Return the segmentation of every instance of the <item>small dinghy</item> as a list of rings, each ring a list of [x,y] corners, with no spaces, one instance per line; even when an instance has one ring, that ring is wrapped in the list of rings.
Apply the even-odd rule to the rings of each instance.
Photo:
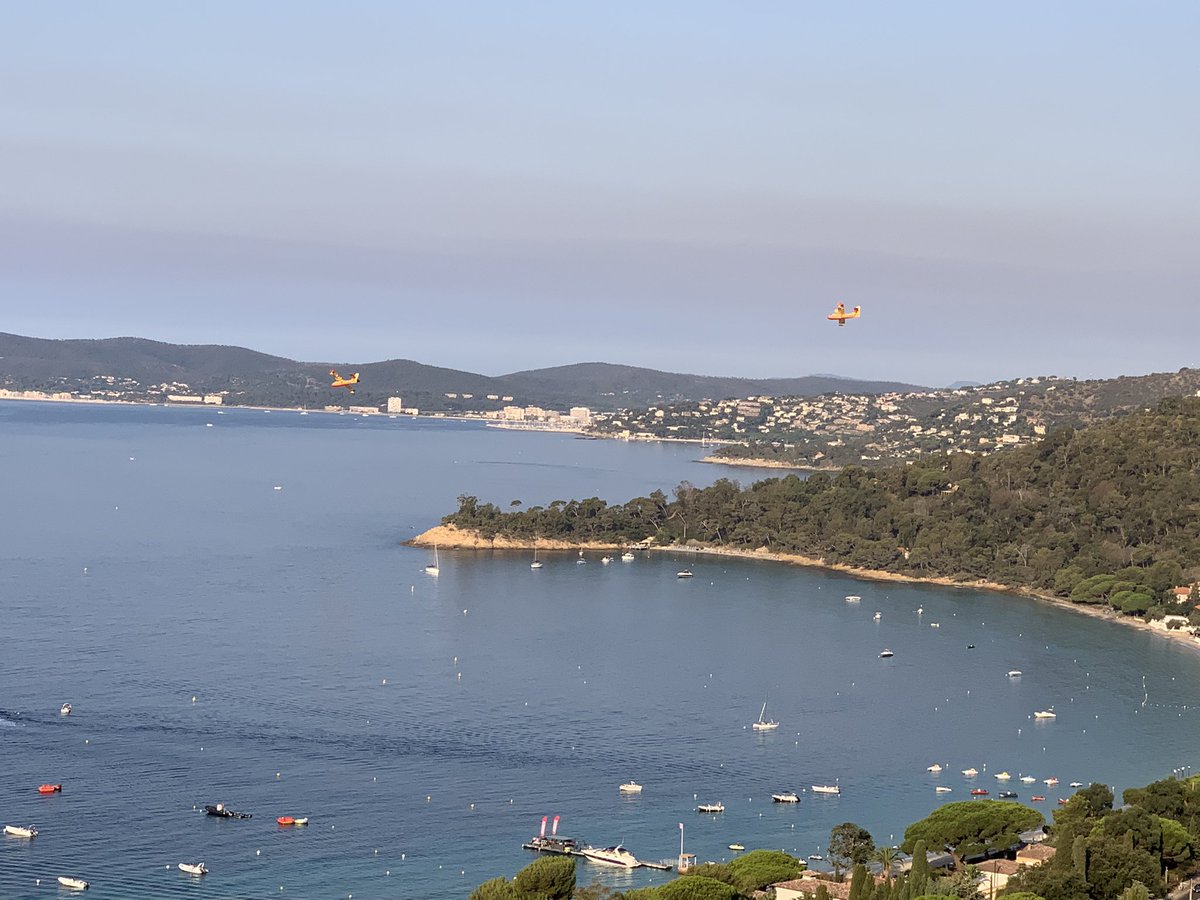
[[[39,832],[34,825],[26,827],[7,825],[4,828],[4,833],[10,836],[30,839],[37,836]]]
[[[61,783],[50,784],[48,783],[39,786],[37,790],[41,794],[61,793],[63,788]]]
[[[215,805],[205,805],[204,810],[207,815],[221,818],[236,819],[249,819],[253,817],[251,813],[237,812],[227,809],[224,804],[217,804]]]
[[[60,876],[56,879],[60,885],[66,888],[74,890],[87,890],[89,886],[88,882],[84,880],[65,876]]]
[[[190,863],[178,863],[179,870],[188,874],[198,876],[202,876],[207,874],[208,870],[202,861],[194,864]]]

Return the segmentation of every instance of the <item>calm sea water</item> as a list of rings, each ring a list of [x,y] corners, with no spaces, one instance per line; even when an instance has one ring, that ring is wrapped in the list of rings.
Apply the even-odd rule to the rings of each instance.
[[[994,795],[1004,768],[1023,799],[1044,792],[1046,814],[1071,780],[1102,780],[1121,788],[1171,774],[1200,738],[1200,657],[1174,643],[1033,602],[970,591],[883,585],[765,563],[655,556],[609,565],[549,554],[535,573],[526,554],[442,553],[440,579],[422,574],[429,554],[398,545],[452,509],[463,491],[505,505],[595,495],[618,501],[687,479],[699,484],[739,472],[695,463],[698,449],[500,431],[459,423],[238,411],[5,404],[0,416],[0,820],[40,827],[35,841],[0,838],[0,898],[56,896],[58,874],[89,879],[93,898],[451,898],[531,860],[520,848],[545,815],[562,815],[561,832],[598,844],[622,842],[645,860],[676,855],[682,821],[688,850],[703,859],[725,859],[729,842],[815,854],[837,822],[858,821],[884,842],[941,802],[968,798],[967,766]],[[633,885],[663,880],[661,872],[614,873],[581,864],[581,879]],[[215,821],[197,810],[214,801],[255,813],[251,821]],[[765,700],[782,727],[764,735],[748,729]],[[202,882],[178,872],[176,863],[204,860],[212,872]],[[771,792],[802,791],[799,807],[772,805]],[[307,829],[278,828],[278,815],[310,815]],[[807,787],[837,781],[841,797],[812,796]],[[620,796],[617,785],[633,777],[646,787],[640,796]],[[696,802],[724,801],[721,816],[697,815]],[[37,784],[62,781],[63,794],[38,797]],[[1052,705],[1059,718],[1035,724],[1032,712]]]

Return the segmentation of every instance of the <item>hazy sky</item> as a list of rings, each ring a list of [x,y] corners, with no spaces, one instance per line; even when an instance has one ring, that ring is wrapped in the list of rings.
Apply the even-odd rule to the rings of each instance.
[[[1048,373],[1085,377],[1170,370],[1200,362],[1200,4],[1193,2],[805,3],[290,2],[6,4],[0,37],[0,330],[46,337],[144,336],[173,342],[238,344],[299,359],[356,362],[398,357],[492,373],[596,359],[707,374],[778,376],[823,372],[933,384]],[[837,300],[864,306],[864,318],[840,329],[823,319]]]

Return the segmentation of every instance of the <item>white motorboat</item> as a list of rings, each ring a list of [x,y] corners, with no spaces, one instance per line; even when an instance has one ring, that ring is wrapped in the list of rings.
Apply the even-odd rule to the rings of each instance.
[[[677,572],[677,578],[683,579],[693,577],[693,573],[689,570],[684,570]]]
[[[584,557],[583,549],[578,551],[578,556],[576,560],[576,564],[579,565],[586,564],[587,561]]]
[[[880,621],[882,618],[882,613],[878,611],[873,616],[874,621]]]
[[[777,803],[800,803],[800,797],[793,791],[786,791],[783,792],[772,794],[772,800]]]
[[[608,565],[613,561],[613,557],[608,555],[604,555],[601,559],[602,564]]]
[[[72,711],[72,706],[68,701],[62,704],[60,710],[60,714],[64,716],[69,715]]]
[[[1084,786],[1082,782],[1073,781],[1068,784],[1072,788],[1081,788]]]
[[[1020,779],[1023,783],[1035,783],[1037,779],[1032,776],[1021,776]]]
[[[1022,676],[1023,672],[1020,670],[1014,669],[1015,670],[1010,670],[1005,674],[1010,678],[1014,678]]]
[[[7,824],[4,828],[4,833],[13,837],[30,838],[36,837],[39,833],[35,826],[31,825],[27,827],[16,826]]]
[[[1044,783],[1049,786],[1054,786],[1059,784],[1059,780],[1055,777],[1052,777],[1044,779]]]
[[[604,848],[585,847],[580,853],[589,861],[606,865],[628,868],[632,869],[641,865],[634,855],[621,846],[617,845],[612,847]]]
[[[894,652],[886,648],[879,653],[880,658],[890,658],[894,656]]]
[[[978,770],[973,767],[967,768],[969,769],[962,770],[962,774],[967,777],[973,777],[979,775]]]
[[[766,701],[764,701],[759,718],[756,722],[752,723],[752,729],[759,731],[767,731],[779,728],[779,722],[765,719],[765,713]]]
[[[840,795],[840,785],[812,785],[811,790],[815,793],[833,795]]]
[[[194,864],[190,863],[178,863],[179,870],[192,875],[202,876],[208,873],[208,870],[202,861]]]
[[[621,556],[621,560],[624,562],[629,562],[634,561],[636,557],[634,553],[630,551],[625,551]]]
[[[995,777],[997,780],[1006,781],[1011,779],[1011,775],[1007,771],[1003,771],[996,774]]]
[[[640,793],[644,789],[642,785],[631,780],[631,781],[620,785],[619,790],[624,793]]]
[[[717,803],[701,804],[697,807],[697,812],[704,813],[722,813],[726,810],[722,803],[718,802]]]
[[[933,622],[929,624],[931,628],[940,628],[940,623]]]
[[[940,793],[948,793],[952,791],[951,787],[943,786],[935,786],[935,792]]]
[[[61,886],[74,890],[84,890],[88,889],[89,885],[87,881],[80,879],[64,876],[60,876],[56,879]]]
[[[424,567],[424,572],[430,576],[437,577],[440,573],[440,564],[437,545],[434,546],[435,558],[433,564]]]
[[[940,764],[936,764],[936,763],[926,768],[928,772],[935,773],[939,773],[944,770]]]
[[[853,603],[857,603],[861,601],[861,596],[857,595],[848,595],[844,598],[846,602]]]
[[[1048,708],[1050,709],[1037,711],[1032,716],[1036,719],[1052,719],[1056,718],[1056,714],[1052,708]]]

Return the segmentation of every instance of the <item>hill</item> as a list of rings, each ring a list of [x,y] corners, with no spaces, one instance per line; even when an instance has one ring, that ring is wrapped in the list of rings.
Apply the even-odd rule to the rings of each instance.
[[[906,389],[912,386],[886,382],[865,382],[821,376],[785,379],[715,378],[594,362],[492,376],[430,365],[407,359],[362,363],[301,362],[237,347],[217,345],[180,345],[129,337],[103,339],[51,340],[0,333],[0,386],[15,390],[62,391],[87,394],[99,392],[114,399],[159,400],[165,392],[221,393],[229,404],[293,406],[348,402],[348,395],[328,389],[329,368],[362,375],[355,402],[379,406],[390,396],[401,396],[406,405],[433,410],[458,411],[495,409],[507,403],[562,409],[575,405],[606,409],[678,399],[693,399],[785,391],[809,394],[832,390],[877,391]]]
[[[1192,610],[1190,600],[1178,606],[1169,589],[1200,577],[1200,465],[1200,399],[1164,399],[1156,409],[1081,430],[1059,429],[1038,443],[987,457],[962,453],[929,455],[910,464],[871,469],[848,466],[837,474],[768,479],[743,488],[725,479],[704,490],[681,483],[670,500],[661,491],[613,507],[596,498],[508,513],[467,496],[444,522],[482,535],[557,541],[628,543],[646,540],[668,545],[695,542],[705,546],[751,551],[761,549],[884,573],[990,584],[1063,597],[1136,615]]]

